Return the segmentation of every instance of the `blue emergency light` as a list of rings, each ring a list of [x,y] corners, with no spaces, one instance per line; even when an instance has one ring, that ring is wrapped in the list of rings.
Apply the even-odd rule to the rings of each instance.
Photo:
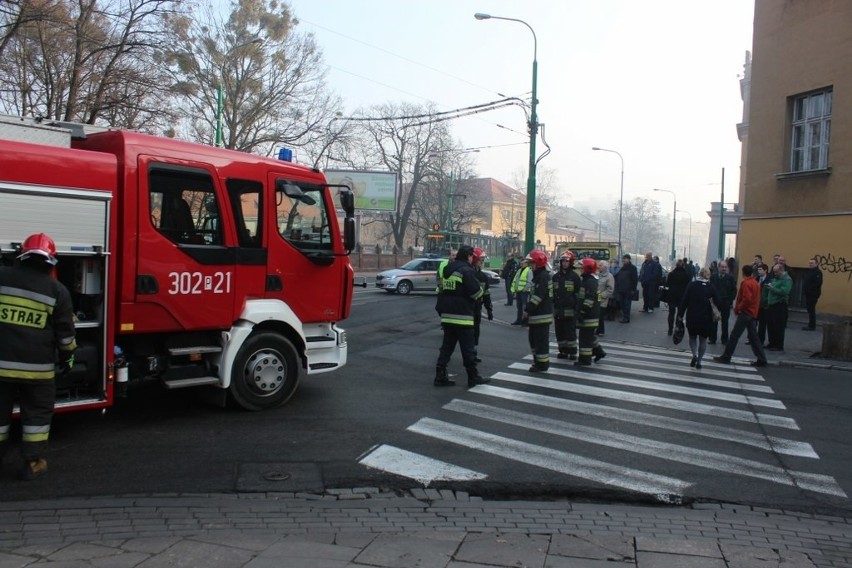
[[[292,162],[293,154],[293,150],[288,148],[279,148],[278,159],[282,161]]]

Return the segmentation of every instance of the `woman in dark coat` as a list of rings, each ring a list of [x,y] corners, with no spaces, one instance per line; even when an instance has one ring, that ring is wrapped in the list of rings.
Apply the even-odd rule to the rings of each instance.
[[[668,334],[670,337],[673,333],[673,328],[674,320],[687,286],[693,280],[693,275],[687,271],[683,260],[679,259],[675,267],[667,276],[665,285],[667,289],[666,295],[666,299],[668,306]]]
[[[696,280],[688,284],[682,299],[678,313],[678,319],[682,319],[685,311],[686,315],[686,327],[689,337],[689,344],[693,355],[690,366],[701,369],[701,361],[706,350],[707,340],[714,326],[712,310],[710,304],[711,298],[718,306],[719,300],[718,294],[713,286],[709,285],[710,269],[702,268]]]

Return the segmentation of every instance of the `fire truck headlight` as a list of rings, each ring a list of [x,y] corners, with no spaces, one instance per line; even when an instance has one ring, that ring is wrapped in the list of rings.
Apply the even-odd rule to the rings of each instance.
[[[347,344],[347,335],[345,331],[341,331],[338,335],[338,345],[343,346]]]

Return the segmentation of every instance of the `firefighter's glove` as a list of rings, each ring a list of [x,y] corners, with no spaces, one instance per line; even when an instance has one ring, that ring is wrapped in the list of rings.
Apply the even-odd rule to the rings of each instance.
[[[70,372],[74,365],[75,361],[75,356],[72,352],[68,358],[63,361],[59,362],[59,375],[66,375]]]
[[[487,312],[487,319],[490,321],[492,321],[494,316],[493,314],[493,310],[492,309],[488,309]]]

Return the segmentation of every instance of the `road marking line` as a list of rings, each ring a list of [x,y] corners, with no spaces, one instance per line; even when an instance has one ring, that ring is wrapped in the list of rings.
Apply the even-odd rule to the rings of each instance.
[[[683,371],[690,356],[688,351],[675,359],[667,358],[663,359],[656,355],[646,355],[607,346],[607,362],[611,361],[609,355],[616,354],[615,360],[620,361],[622,357],[630,356],[628,360],[635,365],[657,368],[666,368],[678,371]],[[712,367],[713,376],[734,378],[742,380],[757,381],[761,382],[766,380],[750,366],[741,367],[736,364],[711,363],[707,361],[702,361],[702,367],[708,368]],[[647,359],[650,361],[644,361],[640,359]],[[747,360],[743,364],[748,365]]]
[[[650,347],[646,348],[624,344],[606,343],[602,343],[603,347],[608,350],[617,350],[630,352],[635,357],[655,360],[659,360],[658,356],[663,356],[674,361],[682,362],[684,356],[691,357],[690,350],[675,350],[661,349]],[[743,374],[755,375],[759,373],[757,369],[748,365],[749,360],[744,358],[732,357],[732,361],[743,364],[742,367],[734,366],[738,373]],[[732,365],[713,362],[711,357],[706,361],[702,361],[702,366],[725,372],[730,372]]]
[[[625,451],[636,453],[668,461],[673,461],[730,474],[746,476],[829,495],[848,497],[833,478],[826,475],[791,470],[745,458],[594,428],[473,402],[455,399],[443,407],[448,410],[501,423]]]
[[[818,455],[809,443],[797,441],[745,431],[734,428],[687,420],[609,406],[583,402],[487,385],[479,385],[468,392],[532,405],[545,407],[645,426],[669,430],[732,442],[782,454],[800,457],[819,459]]]
[[[778,409],[786,409],[785,405],[778,400],[750,396],[674,385],[606,375],[595,372],[591,373],[578,370],[571,370],[551,367],[545,374],[560,376],[610,384],[681,394],[699,398],[703,398]],[[527,365],[520,363],[509,364],[509,369],[520,370],[527,370]]]
[[[407,428],[409,431],[523,463],[599,483],[657,496],[662,500],[675,496],[679,496],[693,484],[681,480],[579,456],[550,448],[524,442],[429,418],[423,418]]]
[[[742,383],[702,377],[691,373],[685,373],[682,367],[679,373],[672,373],[660,371],[653,371],[635,368],[636,362],[617,358],[612,359],[607,358],[605,366],[593,368],[596,370],[629,373],[643,377],[685,382],[691,384],[699,384],[737,390],[743,390],[773,394],[773,390],[770,386],[750,383]],[[556,367],[573,369],[573,365],[569,362],[564,362],[557,360],[552,362]],[[533,359],[530,354],[523,359]],[[713,377],[718,374],[714,370]]]
[[[437,480],[448,481],[469,481],[486,479],[487,475],[465,468],[418,454],[389,445],[381,445],[357,462],[365,466],[416,480],[426,486]]]
[[[777,427],[793,430],[800,430],[793,418],[769,414],[758,413],[712,405],[648,395],[626,391],[596,387],[567,382],[502,372],[498,372],[491,376],[495,379],[520,384],[537,386],[559,391],[581,394],[671,409],[686,412],[710,415],[716,417]]]

